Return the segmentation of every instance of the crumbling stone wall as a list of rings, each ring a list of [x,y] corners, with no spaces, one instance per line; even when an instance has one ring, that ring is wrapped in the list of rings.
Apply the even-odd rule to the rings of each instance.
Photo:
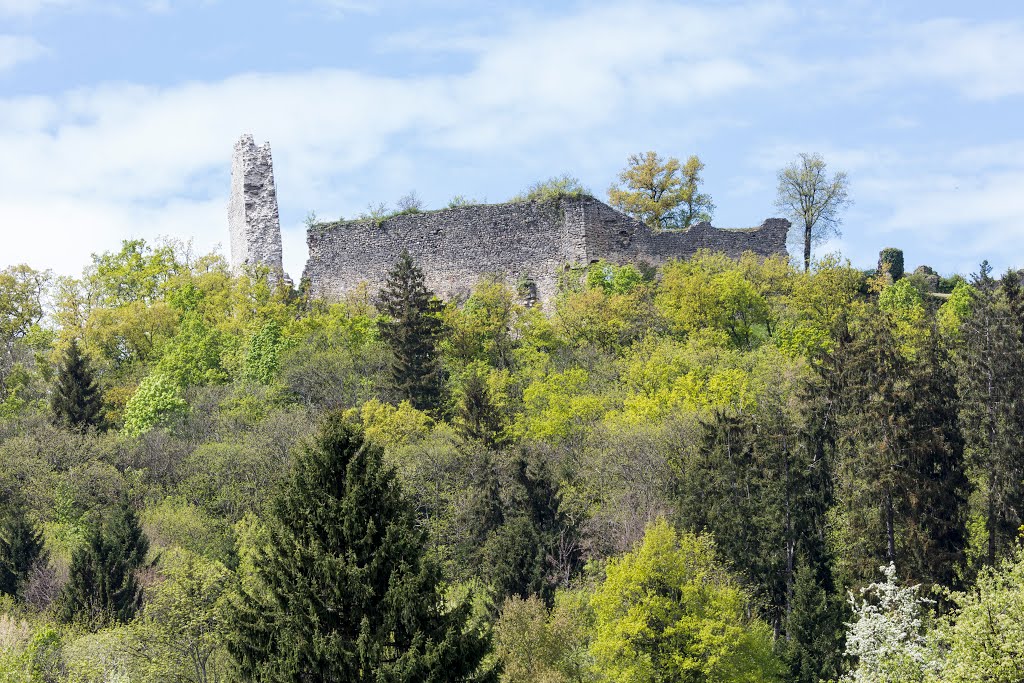
[[[381,221],[347,221],[310,227],[307,237],[309,257],[304,275],[314,296],[334,300],[365,282],[373,292],[382,286],[387,273],[403,249],[407,249],[424,271],[429,286],[443,298],[462,298],[484,274],[498,275],[513,287],[531,281],[541,302],[551,302],[556,291],[558,274],[570,266],[587,264],[603,259],[616,263],[643,262],[658,266],[673,258],[685,258],[704,248],[738,257],[747,250],[763,257],[786,253],[786,237],[791,223],[783,219],[768,219],[759,228],[732,230],[718,229],[704,223],[680,232],[656,232],[597,200],[588,198],[553,201],[467,206],[438,211],[404,214]]]
[[[228,218],[230,234],[230,261],[233,272],[238,273],[253,265],[268,266],[272,280],[283,276],[282,243],[275,183],[269,142],[257,148],[252,135],[246,134],[235,144],[232,162],[231,191],[228,208]]]

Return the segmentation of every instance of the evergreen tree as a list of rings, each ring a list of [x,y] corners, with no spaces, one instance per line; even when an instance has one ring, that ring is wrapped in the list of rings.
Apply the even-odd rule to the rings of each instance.
[[[426,537],[401,493],[394,471],[383,464],[381,450],[363,442],[361,434],[336,415],[328,419],[314,444],[295,461],[289,480],[273,501],[268,527],[269,539],[257,562],[256,586],[244,589],[232,608],[229,648],[246,680],[275,681],[477,681],[479,666],[490,640],[467,628],[468,602],[447,611],[439,591],[440,568],[425,552]]]
[[[44,545],[42,535],[28,519],[24,503],[20,501],[14,501],[7,508],[0,531],[0,594],[6,594],[15,597],[20,597],[26,580],[32,567],[40,560],[45,561]]]
[[[819,581],[813,568],[805,564],[796,571],[794,587],[789,611],[786,618],[785,638],[779,640],[782,657],[790,671],[790,680],[794,683],[815,683],[838,680],[842,672],[844,625],[848,611],[845,603],[840,595],[826,590]]]
[[[95,628],[112,623],[126,623],[132,619],[142,604],[142,590],[135,573],[142,565],[149,546],[136,515],[127,503],[120,506],[108,520],[92,525],[84,546],[73,554],[68,580],[60,599],[60,614],[65,621],[75,621]]]
[[[753,585],[764,606],[765,616],[778,636],[784,628],[795,579],[797,556],[807,557],[823,578],[832,576],[825,541],[829,471],[814,442],[786,417],[780,405],[765,405],[755,413],[720,412],[704,424],[698,452],[682,461],[678,491],[678,508],[682,525],[696,532],[712,532],[721,555]]]
[[[992,277],[988,263],[983,263],[973,282],[970,311],[963,321],[955,354],[957,362],[957,387],[960,399],[959,417],[965,439],[969,459],[985,499],[983,512],[987,537],[987,560],[991,565],[1011,547],[1024,520],[1024,462],[1019,455],[1024,449],[1024,403],[1019,396],[1024,377],[1024,320],[1015,320],[1014,311],[1021,309],[1015,279],[1012,275],[1001,289]]]
[[[836,429],[840,457],[838,476],[846,541],[843,560],[851,581],[868,580],[880,564],[897,563],[914,581],[952,585],[957,579],[964,560],[968,486],[963,455],[963,443],[957,419],[953,376],[934,332],[926,334],[914,356],[905,355],[893,333],[894,322],[885,313],[872,308],[852,333],[841,333],[831,368],[835,381],[837,418]]]
[[[380,311],[385,317],[380,324],[381,336],[393,353],[390,371],[395,388],[403,399],[408,399],[416,409],[428,411],[436,410],[441,402],[443,378],[438,345],[442,332],[441,305],[435,295],[426,287],[423,273],[406,250],[386,277],[386,283],[379,296]]]
[[[102,413],[102,395],[88,361],[81,353],[77,340],[72,340],[65,352],[58,367],[55,381],[50,400],[54,418],[57,423],[83,432],[90,427],[102,429],[104,425],[104,419]]]
[[[478,368],[474,368],[469,374],[459,393],[454,425],[465,438],[477,441],[489,448],[498,447],[505,441],[505,426],[501,412],[494,402],[483,372]]]

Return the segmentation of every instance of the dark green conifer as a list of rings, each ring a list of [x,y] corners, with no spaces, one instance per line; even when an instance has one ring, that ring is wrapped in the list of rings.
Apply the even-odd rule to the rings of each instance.
[[[379,297],[380,311],[385,317],[380,324],[381,336],[392,352],[390,371],[394,387],[401,398],[409,400],[416,409],[432,411],[440,407],[443,384],[443,376],[438,347],[443,327],[440,315],[441,303],[426,286],[423,271],[415,264],[408,251],[404,251],[389,274]]]
[[[42,533],[29,521],[24,503],[20,501],[15,501],[10,504],[5,512],[0,532],[0,593],[20,598],[27,578],[33,566],[41,559],[45,559]]]
[[[477,671],[488,646],[488,639],[467,628],[468,603],[447,610],[439,590],[440,568],[425,552],[426,534],[417,524],[413,510],[402,495],[394,471],[383,464],[381,450],[363,442],[361,434],[336,415],[329,418],[314,444],[296,459],[289,480],[274,499],[268,523],[269,543],[257,562],[258,588],[242,590],[232,612],[229,647],[245,680],[354,682],[401,681],[465,681],[482,679]]]
[[[848,611],[841,596],[827,591],[818,580],[815,570],[804,563],[796,572],[792,598],[786,620],[785,637],[779,641],[779,650],[790,671],[790,680],[794,683],[815,683],[838,680],[843,672],[843,646],[845,626]]]
[[[957,419],[953,376],[934,331],[915,355],[905,355],[893,333],[893,323],[885,313],[873,308],[852,334],[840,336],[832,366],[838,394],[836,430],[839,454],[838,482],[848,536],[843,560],[851,581],[866,581],[875,576],[879,565],[894,562],[913,580],[928,584],[954,585],[964,561],[968,485],[963,454],[963,442]]]
[[[955,350],[957,373],[957,389],[960,400],[959,418],[971,464],[979,479],[984,498],[984,513],[987,536],[986,560],[992,564],[1014,545],[1024,522],[1024,460],[1019,456],[1024,450],[1024,402],[1019,399],[1024,374],[1024,319],[1018,319],[1014,312],[1022,310],[1016,278],[1012,275],[1000,286],[991,276],[991,268],[984,262],[973,280],[971,309],[960,329],[960,342]]]
[[[123,504],[106,521],[96,523],[89,531],[85,546],[73,553],[68,582],[59,600],[59,613],[65,621],[76,622],[95,628],[114,623],[128,623],[134,616],[142,604],[142,590],[135,573],[142,565],[149,546],[136,515],[129,505]]]
[[[101,429],[105,426],[102,411],[102,395],[88,361],[81,353],[77,340],[73,340],[65,351],[58,367],[50,401],[54,419],[57,423],[79,431],[84,431],[91,427]]]
[[[494,402],[483,372],[474,368],[468,376],[459,393],[456,414],[455,426],[465,438],[477,441],[489,448],[500,447],[505,439],[505,426],[501,412]]]

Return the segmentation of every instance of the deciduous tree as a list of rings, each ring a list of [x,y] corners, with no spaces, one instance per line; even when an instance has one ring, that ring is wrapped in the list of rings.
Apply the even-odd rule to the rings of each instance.
[[[709,195],[699,191],[704,164],[695,156],[689,157],[685,165],[681,165],[678,159],[671,157],[664,159],[653,150],[643,154],[632,154],[627,161],[627,167],[619,173],[618,180],[620,184],[613,184],[608,191],[610,204],[646,224],[653,229],[684,229],[699,221],[710,219],[715,207]]]
[[[824,159],[818,154],[801,153],[796,160],[778,172],[778,191],[776,206],[794,219],[802,230],[803,258],[805,270],[810,270],[811,246],[824,240],[834,234],[838,234],[841,221],[841,213],[851,202],[848,196],[849,181],[845,172],[840,171],[829,177]]]

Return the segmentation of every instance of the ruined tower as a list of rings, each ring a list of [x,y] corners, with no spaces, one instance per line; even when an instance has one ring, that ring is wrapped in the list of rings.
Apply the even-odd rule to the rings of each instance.
[[[279,278],[287,279],[283,272],[282,253],[282,240],[270,147],[268,142],[261,147],[257,147],[251,134],[244,134],[235,145],[232,164],[231,191],[228,209],[228,218],[230,234],[230,261],[232,269],[237,275],[249,266],[264,266],[268,268],[271,280],[275,282]]]

